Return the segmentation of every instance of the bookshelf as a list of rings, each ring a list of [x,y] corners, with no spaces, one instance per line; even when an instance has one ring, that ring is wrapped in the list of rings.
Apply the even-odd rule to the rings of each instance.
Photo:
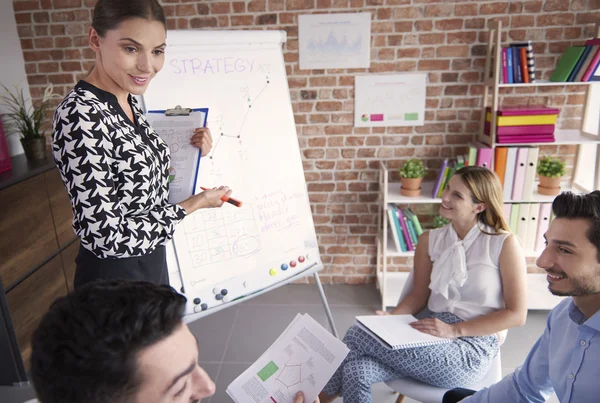
[[[489,32],[486,57],[485,71],[484,75],[485,79],[480,120],[480,128],[477,140],[493,148],[498,147],[558,145],[564,144],[579,145],[572,176],[566,188],[582,192],[589,192],[595,189],[600,189],[600,123],[599,119],[600,101],[600,82],[563,82],[537,81],[533,83],[517,83],[505,84],[500,82],[502,67],[502,21],[497,21],[492,24]],[[497,113],[499,106],[499,92],[501,88],[546,87],[552,86],[585,87],[585,100],[581,126],[578,130],[555,130],[555,137],[556,141],[543,143],[501,144],[497,143],[495,138]],[[578,178],[578,173],[582,172],[583,166],[587,163],[586,168],[589,172],[589,162],[580,157],[582,146],[595,147],[597,156],[592,175],[592,187],[582,185]],[[490,134],[486,134],[484,130],[487,107],[491,107],[492,112],[490,128]],[[600,38],[600,25],[596,25],[596,36]],[[525,100],[529,94],[520,94]]]

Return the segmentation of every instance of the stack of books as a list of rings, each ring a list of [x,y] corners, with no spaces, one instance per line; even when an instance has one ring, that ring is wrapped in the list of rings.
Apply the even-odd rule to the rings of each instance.
[[[455,172],[464,166],[471,166],[475,165],[491,169],[492,165],[493,149],[482,143],[477,142],[469,144],[468,154],[456,156],[456,159],[444,159],[438,172],[436,181],[435,181],[432,193],[432,198],[441,198],[442,193]]]
[[[416,214],[409,208],[402,209],[393,205],[388,208],[388,214],[390,229],[397,251],[401,252],[414,251],[418,242],[418,238],[423,232],[420,222]]]
[[[557,66],[550,77],[550,81],[557,82],[577,82],[600,81],[600,38],[596,38],[586,41],[585,46],[570,46],[561,57]]]
[[[514,43],[502,48],[502,83],[508,84],[517,83],[532,83],[536,82],[535,73],[536,70],[533,53],[532,41],[528,41],[523,43]]]
[[[541,105],[535,105],[533,106],[524,106],[502,107],[497,111],[496,132],[496,142],[500,144],[529,143],[555,142],[554,132],[559,110],[555,108],[551,108]],[[490,107],[487,107],[486,114],[485,133],[489,135],[492,115]]]

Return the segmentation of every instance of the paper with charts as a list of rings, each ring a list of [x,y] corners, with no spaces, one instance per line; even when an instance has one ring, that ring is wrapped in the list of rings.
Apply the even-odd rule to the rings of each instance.
[[[349,351],[345,344],[336,338],[307,314],[298,314],[289,326],[273,344],[256,362],[229,385],[226,391],[235,402],[276,403],[293,403],[294,397],[298,391],[303,391],[305,398],[305,402],[313,402],[347,355]]]
[[[424,121],[427,73],[400,73],[389,75],[372,74],[355,76],[355,118],[354,123],[356,127],[420,126],[424,126]]]

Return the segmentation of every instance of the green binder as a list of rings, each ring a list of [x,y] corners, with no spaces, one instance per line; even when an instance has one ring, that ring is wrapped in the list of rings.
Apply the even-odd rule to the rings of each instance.
[[[585,49],[585,46],[570,46],[561,57],[557,65],[550,78],[550,81],[555,82],[566,82],[581,56]]]

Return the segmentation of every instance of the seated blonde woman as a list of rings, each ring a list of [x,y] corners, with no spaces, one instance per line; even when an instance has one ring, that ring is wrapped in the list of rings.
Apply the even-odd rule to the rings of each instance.
[[[415,329],[435,336],[455,339],[450,343],[423,347],[389,350],[355,325],[350,328],[343,340],[351,351],[324,389],[320,397],[322,402],[327,403],[341,395],[346,403],[366,403],[372,401],[371,384],[407,376],[435,386],[450,388],[475,383],[485,376],[499,348],[499,340],[509,328],[524,325],[526,317],[526,262],[519,242],[510,231],[503,215],[502,188],[496,174],[485,168],[470,166],[457,170],[443,193],[439,214],[452,221],[449,225],[423,233],[419,238],[414,260],[414,288],[390,313],[382,312],[378,314],[417,314],[427,307],[432,312],[430,316],[411,324]]]

